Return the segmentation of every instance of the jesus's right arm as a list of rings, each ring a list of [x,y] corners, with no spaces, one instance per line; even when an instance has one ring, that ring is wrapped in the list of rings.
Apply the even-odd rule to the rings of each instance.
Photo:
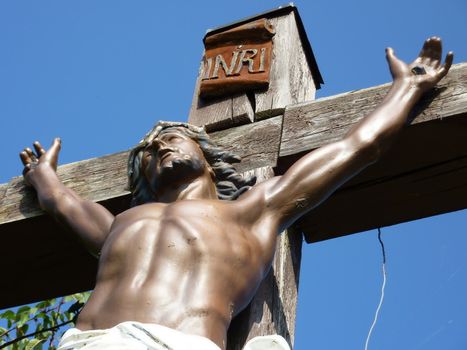
[[[45,151],[38,141],[34,143],[35,153],[31,148],[26,148],[20,153],[20,157],[24,165],[23,175],[26,183],[34,187],[37,192],[39,204],[41,208],[78,235],[88,250],[94,255],[98,255],[106,239],[113,221],[115,217],[106,208],[96,203],[80,198],[75,192],[63,185],[56,173],[57,163],[61,145],[61,140],[56,138],[49,150]]]

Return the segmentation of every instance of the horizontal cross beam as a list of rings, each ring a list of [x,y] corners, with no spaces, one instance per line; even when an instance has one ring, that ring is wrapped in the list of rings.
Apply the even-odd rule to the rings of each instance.
[[[375,164],[369,167],[346,184],[324,203],[300,220],[299,226],[303,231],[308,242],[318,241],[379,227],[386,226],[466,208],[467,202],[467,63],[455,65],[447,77],[432,91],[423,98],[413,111],[413,123],[403,133],[392,148]],[[287,108],[284,117],[278,172],[282,172],[304,152],[341,139],[352,126],[375,109],[385,96],[389,88],[389,84],[339,95]]]
[[[324,203],[299,221],[299,225],[309,242],[327,239],[368,229],[442,213],[467,207],[467,105],[467,63],[453,66],[449,74],[433,92],[418,104],[414,112],[415,122],[406,130],[393,149],[378,162],[353,179]],[[15,177],[9,183],[0,185],[0,237],[5,248],[0,258],[2,266],[10,266],[2,275],[0,290],[15,290],[0,301],[1,308],[93,288],[93,281],[89,276],[95,276],[96,261],[85,252],[68,233],[38,208],[33,190],[25,187],[21,177]],[[283,173],[301,154],[343,137],[349,128],[375,107],[387,91],[388,84],[287,107],[283,115],[210,134],[215,141],[242,156],[243,160],[238,167],[240,171],[269,166],[275,167],[277,174]],[[116,214],[129,206],[129,193],[126,188],[126,164],[128,151],[60,166],[57,173],[63,182],[84,198],[101,203]],[[35,293],[30,292],[32,285]]]

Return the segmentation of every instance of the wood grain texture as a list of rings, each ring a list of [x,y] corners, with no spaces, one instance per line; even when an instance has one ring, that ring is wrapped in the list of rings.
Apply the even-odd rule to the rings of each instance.
[[[284,119],[283,133],[281,141],[280,156],[289,156],[312,149],[341,138],[350,127],[365,114],[362,110],[369,110],[367,104],[372,106],[382,97],[388,86],[381,86],[300,105],[288,107]],[[115,154],[70,164],[59,167],[59,176],[84,198],[97,201],[127,195],[126,187],[126,151]],[[274,118],[270,120],[243,126],[212,134],[213,138],[219,143],[237,151],[244,159],[239,168],[243,170],[269,165],[273,166],[276,159],[273,155],[275,148],[267,142],[273,139],[280,122]],[[467,64],[463,63],[454,66],[437,90],[439,93],[419,115],[415,121],[415,125],[426,123],[439,123],[446,119],[465,114],[467,110],[466,94]],[[15,177],[7,184],[0,185],[0,194],[2,199],[0,207],[0,224],[39,215],[41,211],[37,207],[33,193],[25,188],[21,177]],[[261,152],[264,152],[270,156],[263,156]],[[112,177],[112,184],[107,180]]]
[[[463,159],[467,156],[467,84],[467,64],[463,63],[452,67],[450,73],[439,85],[418,104],[413,113],[414,120],[412,125],[405,130],[397,142],[381,160],[352,179],[324,203],[300,220],[298,224],[303,231],[308,242],[318,241],[374,228],[467,208],[466,170]],[[301,153],[341,139],[352,126],[376,107],[388,90],[388,84],[378,87],[357,91],[287,108],[284,117],[284,129],[281,146],[279,167],[284,171]]]
[[[216,132],[210,134],[213,140],[221,146],[241,156],[243,161],[235,167],[240,171],[244,171],[265,166],[265,165],[274,166],[277,164],[277,159],[279,150],[282,124],[282,116],[276,116],[276,117],[251,124],[245,125],[230,129]]]
[[[294,11],[286,15],[270,19],[271,24],[275,27],[276,33],[273,39],[273,57],[271,65],[270,78],[270,85],[267,91],[255,93],[256,115],[256,120],[272,117],[283,113],[286,106],[306,101],[310,101],[314,99],[316,90],[313,79],[310,67],[308,65],[298,30]]]
[[[341,139],[352,126],[375,109],[385,96],[389,88],[389,84],[342,94],[310,102],[287,107],[284,116],[284,128],[280,153],[281,157],[299,153],[317,148],[321,146]],[[427,94],[415,109],[413,115],[417,117],[412,124],[422,123],[463,114],[467,112],[467,62],[453,66],[448,74],[431,93]]]
[[[248,308],[238,315],[231,325],[228,334],[227,350],[241,350],[248,340],[258,335],[279,334],[283,335],[292,346],[293,340],[298,284],[298,273],[301,248],[301,235],[299,240],[300,245],[290,246],[287,234],[283,234],[278,241],[273,268],[263,282]],[[258,183],[274,176],[272,166],[277,165],[282,126],[282,116],[277,117],[232,129],[222,130],[234,125],[253,121],[253,116],[248,108],[252,106],[246,95],[242,95],[232,100],[232,113],[229,119],[226,114],[216,115],[205,107],[199,107],[206,102],[198,98],[200,78],[204,72],[200,72],[194,97],[189,121],[198,125],[203,125],[210,131],[220,130],[210,135],[218,144],[233,152],[242,155],[243,161],[235,167],[240,171],[251,170],[256,175]],[[294,284],[288,288],[284,288],[284,280],[286,273],[291,273],[294,277]],[[229,99],[219,99],[218,102],[223,109],[228,103]],[[212,100],[213,106],[208,108],[215,108],[216,101]],[[291,255],[299,258],[292,261]],[[295,267],[297,274],[293,273]]]
[[[126,189],[127,182],[126,167],[128,156],[128,152],[121,152],[115,154],[68,164],[59,167],[57,172],[59,177],[65,185],[73,190],[83,198],[98,202],[119,196],[123,196],[129,193]],[[6,223],[31,217],[42,215],[42,211],[37,205],[36,195],[34,190],[25,186],[21,175],[12,179],[8,184],[0,206],[0,224]]]
[[[250,101],[246,94],[237,94],[232,96],[204,99],[199,96],[201,80],[204,75],[204,65],[201,64],[194,92],[188,120],[192,124],[199,126],[204,126],[208,132],[226,129],[238,125],[249,123],[254,121],[254,111]]]
[[[0,184],[0,203],[2,203],[4,196],[8,187],[8,184],[6,183],[2,184]]]
[[[326,201],[298,222],[299,227],[303,230],[308,242],[313,242],[413,220],[467,208],[467,137],[467,115],[464,115],[415,125],[408,128],[395,145],[383,157],[379,162],[371,166],[351,180]]]
[[[22,177],[15,177],[9,183],[0,185],[0,236],[5,247],[12,247],[0,254],[0,264],[12,267],[6,270],[0,283],[0,290],[9,290],[0,301],[0,308],[3,308],[67,294],[92,288],[96,269],[96,262],[73,237],[38,207],[34,190],[25,186]],[[126,170],[127,151],[65,165],[58,167],[58,174],[64,183],[83,198],[101,203],[116,215],[129,207],[130,196],[126,188],[127,181]],[[272,167],[276,165],[279,147],[282,117],[278,116],[252,125],[233,128],[228,132],[220,132],[212,134],[212,140],[235,152],[244,158],[237,168],[243,171],[264,166]],[[17,276],[22,276],[21,281],[17,281]],[[17,250],[21,250],[22,254],[17,254]],[[13,288],[11,282],[16,281]]]
[[[247,341],[257,336],[276,334],[282,335],[293,349],[295,322],[301,254],[302,234],[294,229],[289,229],[278,237],[275,255],[271,270],[263,281],[250,305],[234,319],[229,330],[227,350],[241,350]],[[247,175],[255,174],[259,183],[275,175],[271,167],[264,167],[250,171]]]
[[[453,67],[448,77],[440,84],[439,93],[406,131],[392,150],[378,163],[363,172],[347,184],[324,204],[316,209],[299,223],[311,242],[360,231],[378,225],[386,225],[467,207],[466,169],[464,159],[467,153],[466,88],[466,63]],[[24,187],[20,176],[7,183],[0,185],[0,235],[4,247],[12,247],[3,250],[0,259],[2,266],[7,266],[0,289],[11,291],[2,299],[0,308],[90,288],[95,263],[60,227],[38,209],[32,191]],[[303,150],[312,149],[337,139],[361,116],[360,109],[365,108],[365,100],[371,106],[381,93],[367,93],[384,86],[291,107],[286,110],[287,123],[284,127],[278,170],[287,168],[290,158],[299,156]],[[99,201],[116,214],[128,207],[129,196],[126,190],[126,151],[116,154],[66,165],[59,168],[59,175],[82,196],[88,199]],[[273,139],[280,128],[280,117],[266,120],[211,134],[218,142],[239,151],[246,159],[240,164],[243,170],[265,166],[275,166],[273,154],[279,146],[267,142]],[[358,105],[351,115],[344,114],[353,105]],[[290,119],[291,113],[295,113],[297,120],[292,126]],[[254,140],[258,134],[271,135],[260,138],[256,144]],[[14,286],[7,281],[17,280],[17,276],[23,276]],[[320,110],[328,118],[321,118],[314,109]],[[66,276],[57,281],[58,269]],[[332,118],[335,114],[346,115],[339,118]],[[24,254],[17,254],[16,249],[21,249]],[[35,286],[33,291],[26,286]]]
[[[189,119],[190,123],[200,126],[204,125],[208,131],[216,131],[226,129],[230,127],[264,119],[283,114],[285,107],[289,105],[314,100],[316,89],[311,70],[306,57],[297,25],[295,11],[276,17],[272,17],[268,19],[275,29],[276,33],[273,38],[273,47],[269,88],[264,91],[250,92],[250,100],[247,94],[241,94],[231,97],[204,99],[199,97],[199,92],[201,80],[204,75],[204,66],[201,64],[193,97]]]
[[[115,154],[68,164],[58,167],[58,173],[59,177],[65,185],[73,190],[82,198],[98,202],[110,199],[128,196],[126,171],[127,167],[128,151],[124,151]],[[278,117],[263,121],[250,126],[246,125],[215,133],[211,136],[214,141],[241,156],[243,161],[236,166],[239,171],[244,171],[263,166],[276,166],[280,140],[282,116]],[[21,175],[12,179],[9,183],[0,185],[0,195],[4,192],[0,205],[0,225],[10,222],[44,214],[38,206],[34,190],[25,186]],[[0,235],[4,235],[3,231],[0,231]]]

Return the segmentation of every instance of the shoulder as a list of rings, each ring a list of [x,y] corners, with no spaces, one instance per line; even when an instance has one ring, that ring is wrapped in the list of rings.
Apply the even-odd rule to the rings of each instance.
[[[236,210],[240,212],[254,222],[261,219],[268,214],[268,198],[270,194],[273,190],[280,179],[280,175],[272,178],[265,180],[257,184],[243,194],[236,200],[231,202],[236,209]]]
[[[282,176],[276,176],[269,179],[259,182],[246,192],[240,196],[236,202],[245,202],[254,201],[259,202],[263,200],[266,200],[269,193],[275,186],[278,182]]]

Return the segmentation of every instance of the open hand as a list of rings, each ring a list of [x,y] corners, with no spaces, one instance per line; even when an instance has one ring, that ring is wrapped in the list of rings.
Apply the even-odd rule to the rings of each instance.
[[[20,154],[20,158],[24,166],[23,175],[26,181],[26,183],[30,184],[30,180],[34,175],[40,167],[49,167],[56,171],[57,167],[58,160],[58,156],[61,148],[61,141],[59,138],[55,138],[52,145],[49,150],[45,150],[38,141],[33,143],[34,151],[28,147],[23,150]]]
[[[441,39],[438,37],[432,37],[426,40],[417,58],[412,63],[407,64],[396,57],[392,48],[386,48],[386,55],[391,73],[394,81],[405,80],[415,87],[420,88],[423,93],[432,88],[448,73],[453,61],[453,53],[449,52],[446,56],[445,63],[441,65],[442,47]]]

